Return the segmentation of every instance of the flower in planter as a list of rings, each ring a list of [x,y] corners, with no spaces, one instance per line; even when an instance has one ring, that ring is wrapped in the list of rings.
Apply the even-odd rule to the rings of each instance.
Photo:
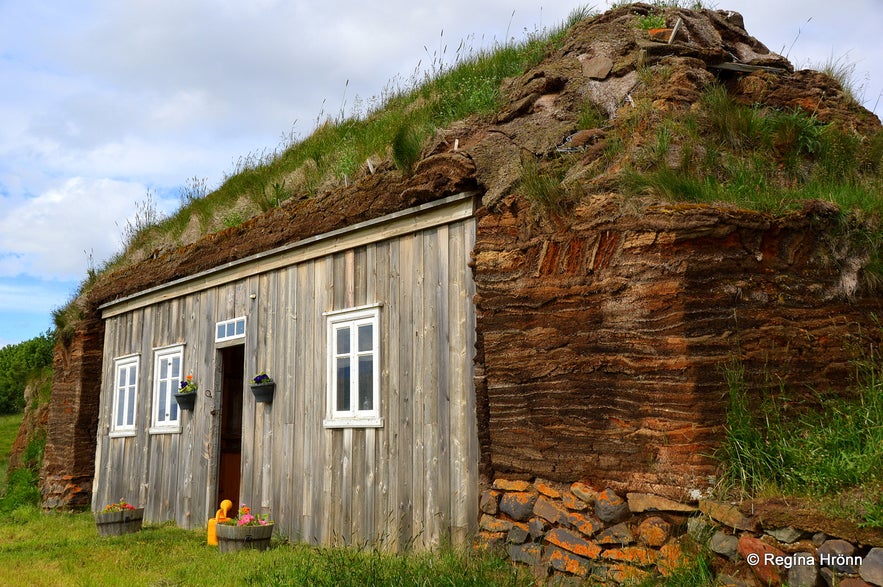
[[[272,378],[268,376],[265,372],[261,372],[261,373],[257,375],[251,380],[254,385],[267,384],[273,382]]]
[[[178,391],[179,394],[187,394],[196,392],[198,388],[197,384],[193,380],[193,374],[188,374],[185,379],[180,382],[180,387]]]
[[[269,519],[268,515],[255,515],[251,513],[251,509],[245,504],[241,504],[236,517],[228,519],[220,523],[235,526],[266,526],[274,523]]]
[[[116,503],[110,504],[104,508],[103,513],[111,513],[124,511],[129,510],[135,510],[136,508],[131,504],[127,503],[124,499],[120,499],[120,501]]]

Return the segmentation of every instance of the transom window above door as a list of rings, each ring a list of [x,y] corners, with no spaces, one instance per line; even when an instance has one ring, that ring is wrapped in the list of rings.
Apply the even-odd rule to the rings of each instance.
[[[216,323],[216,333],[215,342],[222,342],[241,338],[245,338],[246,317],[244,316],[222,321]]]

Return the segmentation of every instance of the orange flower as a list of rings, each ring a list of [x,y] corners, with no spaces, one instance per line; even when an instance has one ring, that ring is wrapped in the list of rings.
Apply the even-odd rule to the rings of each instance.
[[[189,382],[191,382],[193,378],[192,374],[188,374],[186,377],[186,380]]]

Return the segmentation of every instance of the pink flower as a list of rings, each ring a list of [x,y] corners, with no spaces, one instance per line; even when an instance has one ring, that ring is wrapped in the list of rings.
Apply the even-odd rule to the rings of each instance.
[[[242,516],[241,516],[238,522],[238,525],[242,526],[247,524],[253,521],[256,518],[252,515],[250,514],[246,514]]]

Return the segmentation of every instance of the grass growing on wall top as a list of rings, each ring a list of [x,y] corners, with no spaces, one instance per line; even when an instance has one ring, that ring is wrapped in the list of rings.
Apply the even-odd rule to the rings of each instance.
[[[655,195],[671,200],[713,203],[724,202],[751,209],[779,213],[793,209],[809,198],[833,201],[846,211],[857,209],[878,216],[883,215],[883,200],[878,196],[883,188],[883,131],[865,138],[834,124],[823,124],[814,116],[799,110],[784,110],[737,104],[723,86],[713,85],[705,90],[695,110],[665,114],[649,109],[641,100],[617,128],[629,153],[629,163],[621,177],[620,186],[626,193]]]

